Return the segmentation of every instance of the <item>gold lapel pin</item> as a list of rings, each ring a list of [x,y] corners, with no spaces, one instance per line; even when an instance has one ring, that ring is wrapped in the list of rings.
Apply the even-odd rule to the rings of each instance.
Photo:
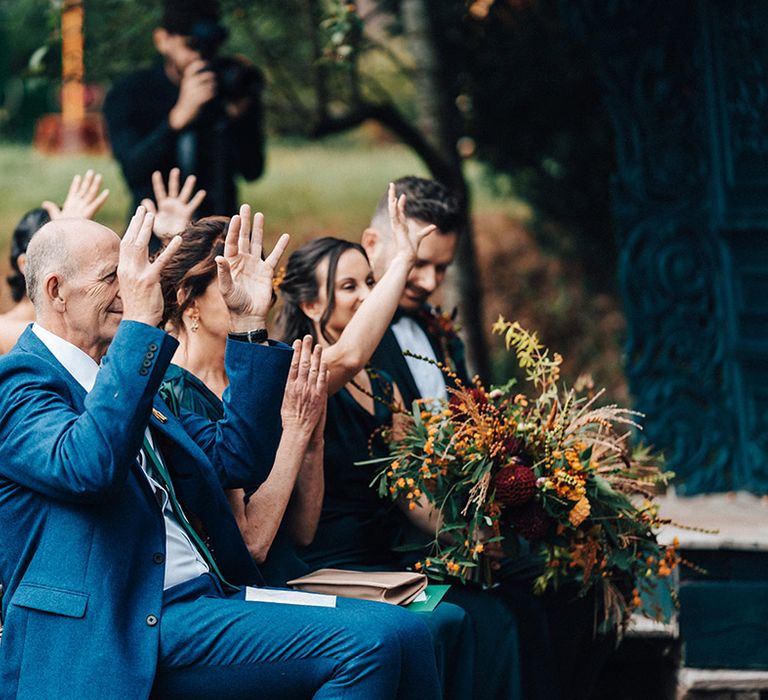
[[[153,406],[152,411],[152,413],[155,418],[162,423],[166,423],[168,419],[166,419],[168,418],[155,408]]]

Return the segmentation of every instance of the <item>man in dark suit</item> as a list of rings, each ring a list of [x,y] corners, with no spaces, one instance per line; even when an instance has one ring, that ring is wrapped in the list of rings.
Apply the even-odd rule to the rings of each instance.
[[[336,607],[302,606],[252,600],[259,592],[241,586],[261,581],[230,512],[223,488],[260,484],[270,469],[280,432],[279,408],[287,372],[300,373],[310,392],[324,392],[325,369],[306,352],[300,360],[289,348],[266,341],[266,315],[271,302],[273,270],[288,240],[285,235],[266,259],[262,261],[260,216],[250,234],[250,213],[245,206],[232,220],[219,266],[219,288],[228,309],[231,333],[225,353],[230,385],[224,395],[225,417],[215,424],[185,411],[177,420],[155,394],[178,343],[156,326],[164,311],[159,272],[180,246],[176,237],[153,264],[147,258],[152,219],[139,207],[123,239],[97,223],[72,219],[49,223],[35,235],[27,251],[26,284],[38,318],[0,364],[0,582],[3,587],[4,630],[0,652],[0,698],[93,698],[199,697],[436,698],[438,685],[428,631],[417,617],[390,605],[338,600]]]
[[[438,227],[420,243],[416,262],[409,275],[397,314],[371,361],[372,366],[387,371],[398,386],[408,407],[415,398],[446,398],[446,378],[436,366],[417,359],[403,356],[405,350],[444,364],[458,375],[462,381],[468,381],[463,344],[456,331],[451,317],[428,303],[430,296],[440,287],[455,256],[463,213],[459,199],[439,182],[409,175],[395,181],[397,195],[406,194],[406,213],[409,225],[418,228],[431,224]],[[385,195],[377,206],[370,225],[363,233],[361,242],[367,253],[376,277],[380,277],[388,267],[395,252]]]

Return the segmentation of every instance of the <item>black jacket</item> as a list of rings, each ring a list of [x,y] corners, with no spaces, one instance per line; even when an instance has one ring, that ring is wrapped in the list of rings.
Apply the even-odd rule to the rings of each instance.
[[[168,123],[168,115],[178,99],[179,89],[167,76],[161,62],[150,68],[136,72],[116,83],[107,95],[104,112],[114,155],[121,165],[126,181],[132,192],[134,209],[145,197],[154,198],[151,182],[152,171],[159,170],[166,179],[170,168],[181,167],[183,178],[192,173],[197,176],[197,187],[205,189],[208,194],[197,213],[198,217],[213,214],[234,215],[238,204],[234,178],[238,174],[249,180],[257,178],[264,169],[264,148],[261,101],[255,98],[247,111],[238,120],[230,120],[216,99],[206,106],[193,124],[178,133]]]
[[[470,380],[465,363],[463,342],[454,330],[447,330],[438,323],[438,319],[445,318],[436,308],[426,305],[412,316],[424,331],[435,353],[435,357],[452,369],[464,384],[468,385]],[[408,409],[414,400],[422,398],[395,335],[390,326],[385,333],[370,362],[372,368],[383,370],[390,376],[401,392],[405,405]],[[450,381],[446,377],[446,383],[450,385]]]

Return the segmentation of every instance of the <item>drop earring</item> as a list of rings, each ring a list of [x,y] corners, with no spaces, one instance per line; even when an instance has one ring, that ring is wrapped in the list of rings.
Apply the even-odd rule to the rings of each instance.
[[[190,326],[190,330],[194,333],[198,331],[199,327],[198,318],[194,317]]]

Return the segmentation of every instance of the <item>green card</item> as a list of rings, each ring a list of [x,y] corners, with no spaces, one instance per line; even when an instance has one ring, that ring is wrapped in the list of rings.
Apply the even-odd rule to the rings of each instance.
[[[429,584],[423,592],[426,599],[416,600],[404,607],[414,612],[432,612],[437,605],[449,589],[451,585],[433,585]]]

